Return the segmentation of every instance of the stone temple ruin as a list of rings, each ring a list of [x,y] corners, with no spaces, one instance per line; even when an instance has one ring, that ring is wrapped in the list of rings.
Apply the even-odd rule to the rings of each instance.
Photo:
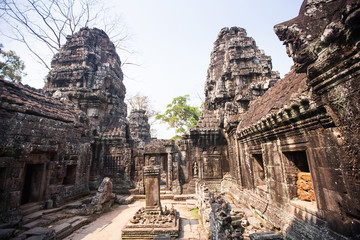
[[[214,44],[205,85],[205,99],[202,117],[197,126],[179,141],[151,139],[146,115],[142,109],[134,110],[127,118],[127,106],[124,101],[126,90],[124,85],[120,59],[107,35],[102,30],[85,28],[67,39],[66,43],[53,59],[44,89],[40,90],[0,80],[0,239],[41,237],[45,239],[60,239],[92,220],[115,202],[127,202],[117,196],[121,194],[129,194],[135,199],[146,199],[145,208],[139,210],[127,225],[134,230],[139,224],[147,225],[151,220],[145,216],[158,215],[155,221],[167,239],[177,237],[175,233],[163,231],[167,223],[179,228],[176,210],[162,208],[160,199],[171,199],[175,201],[194,200],[199,210],[201,221],[210,239],[360,239],[360,146],[360,82],[359,77],[360,3],[355,0],[304,0],[297,17],[274,27],[275,32],[295,62],[291,70],[282,80],[272,69],[270,57],[264,54],[242,27],[222,28]],[[70,222],[60,222],[70,214],[77,216]],[[62,223],[54,227],[45,224],[57,221]],[[52,215],[56,209],[62,214]],[[69,203],[74,208],[62,207]],[[88,195],[98,189],[95,196]]]

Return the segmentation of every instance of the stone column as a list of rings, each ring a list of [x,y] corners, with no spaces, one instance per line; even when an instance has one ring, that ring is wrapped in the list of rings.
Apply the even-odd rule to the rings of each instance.
[[[157,166],[148,166],[144,168],[144,170],[145,190],[146,200],[146,205],[145,209],[147,214],[161,214],[160,190],[160,168]]]
[[[168,162],[167,177],[168,177],[167,182],[167,187],[170,191],[171,190],[172,184],[172,154],[170,151],[167,155],[168,159],[167,158]]]

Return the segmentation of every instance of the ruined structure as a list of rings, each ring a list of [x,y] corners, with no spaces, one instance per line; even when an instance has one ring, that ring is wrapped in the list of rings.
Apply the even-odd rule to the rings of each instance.
[[[234,215],[235,202],[251,210],[246,219],[255,221],[251,226],[260,225],[250,214],[260,217],[262,225],[258,230],[275,230],[287,239],[352,239],[360,236],[359,139],[360,134],[359,37],[360,3],[354,0],[305,0],[298,17],[275,26],[275,32],[286,46],[288,53],[294,60],[294,67],[281,81],[277,72],[272,71],[271,59],[258,49],[253,39],[247,36],[244,29],[236,27],[222,29],[214,45],[205,86],[205,100],[202,117],[197,126],[177,144],[170,140],[151,140],[146,116],[142,110],[135,110],[126,119],[125,88],[122,82],[121,63],[114,46],[102,30],[85,28],[68,39],[67,43],[54,58],[44,91],[0,80],[0,134],[0,198],[1,222],[19,223],[27,203],[34,202],[41,207],[56,205],[88,193],[90,189],[97,189],[103,177],[111,177],[114,193],[148,194],[153,191],[146,179],[156,173],[157,194],[148,205],[160,204],[161,192],[170,192],[173,199],[175,194],[194,193],[198,200],[197,205],[205,226],[214,231],[217,238],[240,238],[246,226],[239,215]],[[174,222],[170,213],[163,218],[143,218],[146,211],[142,208],[132,220],[131,226],[163,221]],[[227,199],[218,198],[215,194],[225,191]],[[273,233],[266,233],[277,238],[283,238]],[[114,200],[112,194],[105,205]],[[161,211],[160,205],[155,211]]]
[[[271,58],[265,55],[263,51],[258,49],[253,38],[247,36],[245,29],[235,27],[229,28],[225,28],[221,30],[214,44],[214,48],[212,52],[205,87],[205,100],[203,110],[203,115],[196,128],[191,130],[190,136],[185,138],[181,146],[186,152],[187,168],[184,172],[185,181],[193,192],[193,180],[201,179],[206,181],[220,191],[220,181],[226,173],[233,171],[234,177],[236,169],[235,167],[237,161],[235,156],[236,150],[232,144],[235,144],[235,140],[229,137],[229,133],[235,129],[237,125],[241,120],[243,115],[248,109],[250,102],[261,96],[272,86],[276,83],[279,78],[279,73],[272,71]]]
[[[133,110],[132,110],[128,117],[129,121],[130,136],[134,142],[134,146],[137,148],[142,148],[151,141],[150,126],[147,115],[146,116],[146,111],[142,109],[135,109]]]
[[[145,207],[139,210],[122,230],[122,239],[154,239],[155,236],[162,234],[166,234],[173,239],[179,236],[179,213],[173,208],[169,210],[165,207],[163,211],[160,199],[160,167],[155,165],[150,165],[144,168],[145,188],[146,200]]]
[[[230,192],[235,199],[246,204],[276,229],[280,229],[288,239],[342,239],[358,237],[360,233],[359,196],[359,115],[360,104],[359,97],[359,3],[355,1],[317,1],[305,0],[297,18],[275,26],[275,32],[286,45],[289,55],[294,59],[295,65],[291,72],[262,95],[244,105],[235,105],[237,98],[226,98],[230,103],[221,105],[220,97],[226,84],[221,85],[218,95],[210,93],[220,88],[213,87],[207,79],[205,91],[206,99],[203,119],[186,139],[188,151],[197,153],[193,159],[199,162],[200,172],[214,173],[219,178],[223,177],[220,191]],[[207,184],[209,191],[219,191],[218,185],[209,181],[206,175],[200,176],[201,181]],[[213,53],[217,51],[219,42],[223,39],[224,32],[236,32],[235,28],[222,30],[215,44]],[[224,79],[221,74],[208,74],[214,76],[213,85],[218,86]],[[223,63],[216,71],[221,72],[227,68],[227,64]],[[209,157],[213,165],[219,165],[209,169]],[[213,58],[208,71],[213,72]],[[225,58],[226,51],[219,54]],[[206,145],[210,146],[211,152],[206,149]],[[219,141],[221,135],[225,140]],[[224,177],[224,172],[230,173]]]
[[[32,202],[38,202],[42,208],[44,201],[51,201],[56,205],[89,192],[89,177],[91,158],[91,141],[89,127],[89,122],[85,114],[66,100],[62,101],[47,97],[40,91],[31,88],[1,80],[0,85],[1,98],[0,105],[1,118],[0,129],[1,134],[0,145],[0,184],[1,220],[8,222],[18,222],[21,218],[20,206]]]
[[[55,98],[63,98],[68,99],[86,114],[89,119],[91,131],[94,141],[92,145],[93,151],[93,160],[90,177],[91,181],[91,185],[95,190],[102,179],[107,176],[112,178],[116,192],[121,192],[133,187],[130,179],[131,171],[131,141],[129,131],[129,123],[126,118],[127,114],[127,107],[124,101],[126,91],[123,81],[123,74],[121,68],[121,62],[114,45],[106,34],[102,30],[85,28],[72,36],[69,36],[66,43],[54,57],[51,64],[52,69],[48,75],[44,89],[47,94]]]
[[[67,42],[53,58],[52,65],[44,90],[38,90],[17,84],[10,83],[1,80],[1,129],[2,137],[0,142],[1,210],[1,220],[7,222],[18,222],[21,218],[20,206],[30,202],[37,202],[39,206],[35,209],[44,207],[46,202],[52,201],[48,206],[57,206],[69,200],[89,193],[91,189],[97,189],[104,177],[111,177],[115,192],[126,192],[133,187],[133,160],[132,153],[133,141],[129,133],[129,125],[126,115],[127,108],[124,100],[126,91],[122,81],[123,75],[120,67],[121,63],[113,44],[102,30],[84,28],[77,33],[67,38]]]
[[[180,169],[184,164],[181,160],[180,154],[177,146],[173,140],[154,140],[145,146],[144,155],[143,157],[145,166],[159,166],[160,170],[160,185],[163,189],[170,190],[175,194],[181,194],[182,192],[180,183],[181,179],[180,173],[181,173]]]

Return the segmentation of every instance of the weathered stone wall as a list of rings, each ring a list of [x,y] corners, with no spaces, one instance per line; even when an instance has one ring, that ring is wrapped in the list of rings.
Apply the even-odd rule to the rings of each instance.
[[[28,202],[52,200],[58,205],[64,201],[89,192],[88,184],[91,159],[90,134],[86,116],[69,102],[56,100],[45,96],[41,91],[5,81],[0,80],[0,93],[1,97],[0,106],[0,132],[2,136],[0,142],[1,200],[1,218],[7,221],[10,215],[19,216],[19,206]]]
[[[220,181],[225,174],[230,171],[230,167],[227,154],[227,144],[222,131],[219,129],[216,130],[208,129],[195,128],[190,130],[190,135],[185,137],[183,141],[179,143],[181,149],[185,149],[184,156],[185,160],[181,166],[183,175],[184,193],[193,193],[195,190],[195,185],[194,181],[200,179],[204,181],[211,190],[215,191],[220,191]]]
[[[312,91],[312,97],[317,104],[323,106],[334,121],[335,128],[330,129],[322,136],[314,136],[312,143],[312,150],[309,155],[315,159],[314,164],[315,174],[312,174],[316,199],[318,191],[319,199],[318,209],[322,212],[327,223],[332,229],[345,235],[352,236],[360,233],[360,185],[359,180],[360,124],[360,85],[359,75],[360,71],[359,60],[359,33],[360,5],[358,1],[343,0],[341,1],[304,1],[300,11],[299,16],[287,22],[275,26],[275,32],[287,46],[289,54],[294,60],[297,72],[307,72],[308,85]],[[321,182],[319,187],[315,187],[317,181]]]
[[[295,65],[288,75],[268,90],[258,95],[248,94],[253,84],[246,84],[228,76],[242,76],[244,64],[249,64],[252,54],[256,55],[241,29],[234,28],[222,30],[216,43],[212,55],[206,87],[203,118],[187,139],[186,154],[187,159],[200,159],[202,149],[194,139],[204,139],[205,143],[213,142],[212,148],[221,149],[229,168],[221,184],[221,190],[231,193],[234,198],[246,204],[260,215],[270,224],[284,232],[288,239],[344,239],[359,236],[360,223],[359,210],[359,131],[360,114],[359,85],[359,10],[360,6],[358,1],[347,0],[335,1],[317,1],[305,0],[302,6],[298,17],[276,26],[275,31],[279,37],[287,46],[288,53],[294,60]],[[311,176],[313,192],[308,191],[309,199],[297,195],[303,190],[299,173]],[[214,133],[204,137],[209,131],[219,131],[225,141],[215,143]],[[241,48],[242,44],[252,51],[239,52],[242,57],[232,53],[233,49]],[[246,72],[249,77],[259,73],[255,67]],[[272,82],[272,74],[268,70],[266,79]],[[236,44],[238,48],[226,47]],[[226,62],[234,56],[235,60]]]
[[[160,169],[160,185],[168,190],[172,190],[174,194],[181,194],[182,192],[180,183],[182,174],[180,165],[182,164],[182,158],[180,153],[178,147],[173,140],[154,139],[144,147],[144,162],[145,166],[158,166]]]

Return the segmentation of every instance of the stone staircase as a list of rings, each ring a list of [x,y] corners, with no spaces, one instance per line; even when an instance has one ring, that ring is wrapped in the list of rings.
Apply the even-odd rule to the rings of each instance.
[[[83,226],[95,220],[101,214],[95,214],[84,216],[83,214],[79,215],[79,210],[85,203],[90,201],[91,197],[89,196],[69,203],[57,208],[47,209],[43,209],[43,203],[31,203],[21,206],[21,211],[23,215],[22,221],[18,225],[16,228],[12,228],[0,229],[0,239],[3,240],[9,239],[22,240],[40,240],[44,239],[49,240],[55,240],[64,238]],[[126,195],[116,195],[116,202],[123,204],[128,204],[134,201],[133,197]]]
[[[38,211],[42,209],[43,209],[43,204],[40,202],[31,202],[33,203],[28,203],[23,205],[22,204],[20,208],[21,212],[22,215],[25,216]]]

